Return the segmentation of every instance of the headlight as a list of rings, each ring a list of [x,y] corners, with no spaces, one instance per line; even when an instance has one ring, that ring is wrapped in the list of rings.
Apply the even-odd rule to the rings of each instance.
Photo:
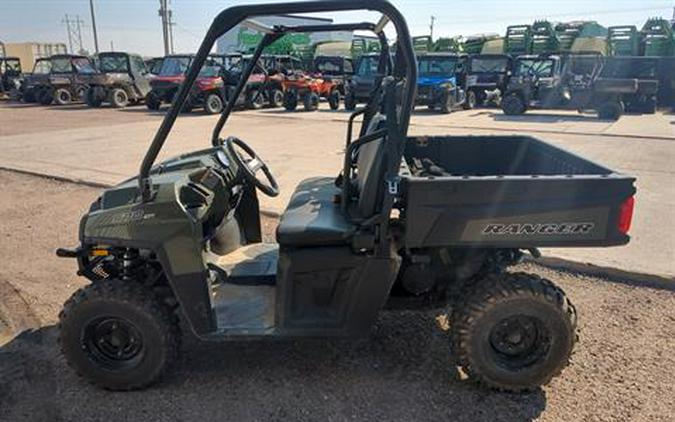
[[[451,82],[445,82],[441,84],[440,83],[439,88],[440,88],[448,90],[454,88],[454,84]]]

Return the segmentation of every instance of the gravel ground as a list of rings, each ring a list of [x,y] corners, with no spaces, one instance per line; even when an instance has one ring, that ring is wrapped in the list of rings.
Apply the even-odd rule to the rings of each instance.
[[[675,420],[675,306],[675,288],[653,289],[620,280],[611,281],[551,270],[528,263],[517,269],[545,275],[563,287],[580,311],[580,340],[570,366],[549,385],[531,394],[503,394],[483,390],[464,380],[452,367],[447,334],[438,328],[437,313],[384,312],[368,338],[356,341],[317,340],[207,344],[188,340],[181,361],[158,386],[142,392],[112,393],[96,389],[76,378],[58,353],[54,325],[61,303],[83,283],[74,274],[74,262],[53,257],[55,247],[75,244],[78,219],[98,193],[95,189],[0,171],[0,255],[4,257],[0,266],[0,336],[0,421],[57,421],[122,420],[126,421],[255,420],[399,420],[403,421],[450,420],[482,421],[566,420],[603,421],[607,420],[666,421]],[[274,222],[265,220],[267,233],[271,232]]]

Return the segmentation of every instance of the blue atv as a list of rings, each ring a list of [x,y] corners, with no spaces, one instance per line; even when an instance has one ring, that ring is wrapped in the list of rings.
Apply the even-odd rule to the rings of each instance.
[[[450,53],[425,53],[417,57],[418,63],[417,94],[416,105],[426,105],[431,110],[438,110],[443,113],[447,114],[458,108],[466,108],[467,102],[465,86],[466,78],[466,64],[467,56]]]

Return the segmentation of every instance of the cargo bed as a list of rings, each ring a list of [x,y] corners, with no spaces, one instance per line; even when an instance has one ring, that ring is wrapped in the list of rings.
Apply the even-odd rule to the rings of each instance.
[[[629,241],[628,232],[635,190],[633,177],[626,176],[531,137],[515,136],[491,136],[487,137],[409,137],[400,174],[404,199],[400,204],[402,218],[405,222],[405,245],[410,248],[442,246],[469,246],[511,248],[601,246],[623,245]]]

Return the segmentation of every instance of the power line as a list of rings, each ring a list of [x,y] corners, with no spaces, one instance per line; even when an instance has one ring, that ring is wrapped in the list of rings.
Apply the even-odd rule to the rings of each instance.
[[[70,52],[73,54],[80,54],[86,51],[83,44],[82,39],[81,26],[85,22],[81,20],[79,15],[76,15],[75,19],[70,18],[67,13],[62,21],[66,26],[67,30],[69,45]]]

